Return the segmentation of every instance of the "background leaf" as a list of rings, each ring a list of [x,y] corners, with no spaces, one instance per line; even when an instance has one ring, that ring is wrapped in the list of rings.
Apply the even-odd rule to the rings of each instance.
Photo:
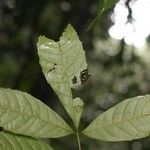
[[[82,44],[79,39],[76,32],[71,25],[68,25],[59,42],[56,42],[52,40],[50,40],[45,37],[41,37],[39,38],[38,47],[38,52],[40,59],[40,63],[42,67],[45,76],[48,82],[52,87],[59,97],[63,105],[70,116],[73,120],[76,125],[76,121],[75,116],[75,111],[73,108],[73,99],[72,95],[71,88],[80,85],[88,80],[89,76],[89,72],[88,72],[86,60],[85,53],[83,49]]]
[[[101,0],[98,8],[98,13],[103,13],[115,5],[119,0]]]
[[[106,12],[118,2],[120,0],[100,0],[97,10],[97,16],[96,17],[89,26],[87,30],[89,30],[96,22],[97,21],[101,19],[102,15]]]
[[[0,135],[0,149],[3,150],[53,150],[50,146],[45,143],[34,139],[29,137],[22,136],[9,133],[5,132],[1,132]]]
[[[107,111],[105,112],[93,121],[83,132],[83,134],[87,135],[89,137],[96,139],[107,141],[123,141],[136,139],[148,136],[150,133],[150,95],[145,95],[147,96],[140,96],[128,99],[113,107]]]
[[[47,106],[43,103],[37,99],[26,93],[17,91],[15,90],[8,89],[4,89],[0,88],[0,126],[5,130],[10,131],[16,133],[27,135],[35,137],[47,138],[55,138],[71,134],[72,132],[69,126],[65,123],[63,119]]]

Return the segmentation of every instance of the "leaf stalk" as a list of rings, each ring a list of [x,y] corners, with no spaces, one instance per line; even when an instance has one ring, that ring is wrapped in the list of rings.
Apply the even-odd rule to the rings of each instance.
[[[77,133],[76,134],[77,138],[78,148],[79,150],[83,150],[81,148],[80,136],[80,134],[77,128]]]

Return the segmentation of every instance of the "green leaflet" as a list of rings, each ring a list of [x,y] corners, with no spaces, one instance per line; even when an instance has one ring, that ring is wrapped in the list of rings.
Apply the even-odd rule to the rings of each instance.
[[[43,103],[37,99],[26,93],[17,91],[15,90],[8,89],[4,89],[0,88],[0,126],[5,130],[20,134],[22,134],[35,137],[48,138],[55,138],[71,134],[73,132],[72,131],[62,118],[47,106]]]
[[[150,95],[146,95],[144,96],[140,96],[128,99],[122,102],[105,112],[93,121],[83,132],[83,134],[87,135],[89,137],[96,139],[107,141],[126,141],[140,138],[148,136],[150,133]]]
[[[59,42],[56,42],[52,40],[50,40],[43,36],[39,37],[38,46],[38,52],[43,72],[48,82],[52,87],[57,94],[60,100],[68,113],[77,126],[76,119],[75,115],[76,117],[75,110],[72,108],[74,107],[72,94],[71,89],[72,88],[77,86],[81,84],[86,81],[89,77],[89,73],[87,67],[86,59],[84,50],[83,49],[82,44],[79,39],[76,32],[70,24],[69,24],[65,30],[65,31],[61,37]]]
[[[0,132],[0,150],[53,150],[50,146],[45,143],[34,139],[29,137],[22,136],[9,133],[5,132]]]

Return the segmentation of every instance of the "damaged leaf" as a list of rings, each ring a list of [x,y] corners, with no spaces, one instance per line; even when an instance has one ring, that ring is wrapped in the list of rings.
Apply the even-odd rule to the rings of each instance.
[[[87,81],[90,75],[88,71],[87,66],[85,52],[76,32],[70,24],[69,24],[60,38],[60,41],[56,42],[47,38],[43,36],[39,37],[38,46],[38,54],[40,59],[40,63],[42,67],[43,72],[48,82],[52,87],[58,96],[63,105],[70,116],[76,125],[76,116],[74,108],[73,99],[71,89]]]

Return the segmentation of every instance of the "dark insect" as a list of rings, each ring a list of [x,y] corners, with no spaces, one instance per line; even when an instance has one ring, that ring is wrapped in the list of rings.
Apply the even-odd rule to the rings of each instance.
[[[51,68],[48,72],[54,71],[55,69],[55,67]]]
[[[53,67],[57,65],[55,62],[54,65],[48,72],[54,71],[55,69],[55,67]]]
[[[74,78],[72,80],[73,84],[76,84],[77,82],[77,77],[75,75]]]
[[[84,83],[89,79],[90,75],[90,71],[89,73],[88,69],[86,69],[81,72],[80,73],[80,77],[81,83]]]

